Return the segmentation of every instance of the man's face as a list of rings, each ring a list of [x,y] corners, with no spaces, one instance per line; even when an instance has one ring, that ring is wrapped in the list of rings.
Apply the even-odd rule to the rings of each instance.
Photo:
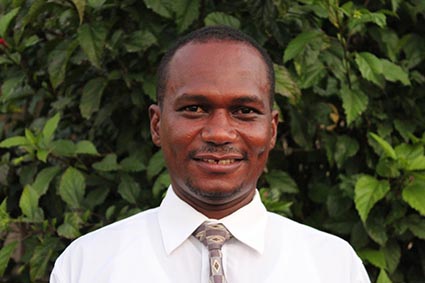
[[[155,144],[162,147],[165,159],[171,178],[173,188],[177,195],[199,211],[212,218],[220,218],[249,203],[255,192],[256,183],[264,168],[270,150],[275,144],[278,114],[270,109],[270,101],[266,67],[257,50],[245,44],[232,42],[212,42],[203,43],[189,43],[178,50],[170,62],[166,92],[161,110],[156,104],[150,108],[152,138]]]

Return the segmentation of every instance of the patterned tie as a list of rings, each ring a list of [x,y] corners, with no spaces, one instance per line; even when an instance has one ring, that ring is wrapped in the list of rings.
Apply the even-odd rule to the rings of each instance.
[[[223,224],[220,224],[208,222],[205,222],[192,234],[207,247],[209,251],[210,267],[210,283],[225,283],[227,282],[225,278],[222,266],[222,254],[221,249],[224,243],[232,237],[230,233]]]

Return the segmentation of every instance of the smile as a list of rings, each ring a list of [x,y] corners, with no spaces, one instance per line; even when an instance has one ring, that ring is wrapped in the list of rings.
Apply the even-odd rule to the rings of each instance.
[[[228,165],[233,163],[237,161],[234,159],[224,159],[220,160],[212,159],[203,159],[201,160],[210,164],[211,164]]]

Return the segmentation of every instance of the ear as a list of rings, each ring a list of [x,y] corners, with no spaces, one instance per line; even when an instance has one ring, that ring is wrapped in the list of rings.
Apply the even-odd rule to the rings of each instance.
[[[149,108],[150,125],[150,129],[152,140],[155,145],[159,147],[161,146],[160,136],[160,132],[161,112],[160,107],[157,105],[151,105]]]
[[[276,143],[277,133],[277,129],[279,121],[279,114],[277,110],[273,110],[271,114],[272,118],[271,123],[271,132],[272,130],[270,144],[270,149],[274,148],[274,147]]]

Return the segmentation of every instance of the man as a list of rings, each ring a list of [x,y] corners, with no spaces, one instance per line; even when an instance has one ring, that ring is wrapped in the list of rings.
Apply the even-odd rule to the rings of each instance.
[[[250,38],[236,30],[223,27],[210,27],[196,31],[180,40],[164,57],[159,68],[157,95],[159,104],[150,106],[151,131],[153,142],[162,148],[171,179],[171,185],[160,207],[143,212],[84,236],[72,243],[58,259],[51,276],[52,283],[115,282],[221,282],[238,283],[242,282],[341,283],[365,283],[369,280],[361,261],[346,241],[266,211],[256,190],[256,183],[264,168],[269,152],[275,144],[278,119],[278,113],[272,109],[274,84],[273,67],[267,54]]]

